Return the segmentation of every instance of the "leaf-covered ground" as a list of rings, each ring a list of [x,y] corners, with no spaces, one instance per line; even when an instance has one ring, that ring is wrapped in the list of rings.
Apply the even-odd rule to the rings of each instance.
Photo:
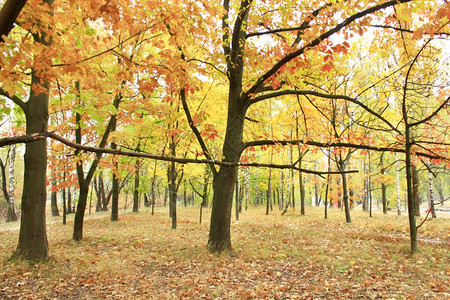
[[[262,209],[252,209],[240,215],[240,221],[233,221],[232,230],[234,251],[219,256],[208,253],[206,249],[209,220],[208,214],[204,214],[203,224],[198,224],[198,209],[179,208],[178,229],[172,230],[166,209],[160,209],[153,217],[147,210],[136,214],[122,214],[119,222],[110,222],[107,215],[85,220],[84,241],[78,242],[71,241],[72,223],[63,226],[58,219],[49,219],[48,234],[51,260],[44,263],[30,263],[8,260],[15,248],[18,232],[13,225],[1,224],[0,229],[0,299],[336,299],[450,299],[450,220],[441,218],[428,221],[420,228],[419,254],[410,257],[406,216],[376,214],[369,220],[367,213],[352,211],[353,223],[345,225],[343,211],[332,209],[328,220],[323,219],[322,210],[308,208],[306,216],[300,216],[298,210],[281,217],[278,209],[266,217]]]

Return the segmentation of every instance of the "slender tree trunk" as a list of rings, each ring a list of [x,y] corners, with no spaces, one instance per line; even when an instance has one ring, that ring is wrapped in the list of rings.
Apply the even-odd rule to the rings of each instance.
[[[269,168],[268,186],[266,193],[266,215],[270,215],[269,214],[271,203],[272,197],[271,180],[271,168]]]
[[[133,212],[138,212],[139,210],[139,197],[140,191],[139,193],[140,179],[140,163],[139,159],[136,159],[135,166],[135,173],[134,188],[133,207]]]
[[[151,189],[152,193],[151,200],[151,204],[152,216],[154,215],[154,211],[156,198],[155,184],[156,180],[156,168],[157,160],[155,160],[154,163],[154,167],[152,180]]]
[[[239,186],[239,170],[238,168],[237,172],[235,184],[235,192],[234,190],[235,196],[235,213],[236,219],[238,222],[239,218],[239,195],[240,191]]]
[[[172,229],[176,229],[177,225],[177,185],[176,178],[177,180],[176,166],[175,162],[169,162],[168,165],[168,169],[169,195],[169,206],[170,216],[172,220]],[[172,156],[176,157],[176,144],[173,136],[171,142],[169,146]]]
[[[111,212],[111,221],[118,221],[119,219],[119,210],[118,206],[119,198],[119,189],[118,166],[118,161],[113,158],[113,164],[112,189]],[[112,115],[111,120],[111,132],[114,132],[117,128],[117,119],[116,115]],[[113,141],[111,144],[111,148],[113,149],[117,149],[117,144]]]
[[[17,221],[18,219],[15,209],[15,171],[16,149],[16,145],[12,145],[10,149],[9,158],[9,165],[8,169],[9,177],[8,209],[8,219],[11,221]]]
[[[386,190],[387,188],[385,183],[384,182],[384,178],[383,181],[381,184],[382,202],[383,213],[386,214],[387,214],[387,203]],[[386,173],[386,170],[384,166],[383,165],[383,153],[380,157],[380,163],[381,167],[380,174],[383,175]]]
[[[118,221],[119,219],[119,212],[118,208],[119,196],[119,179],[114,170],[113,174],[112,183],[112,191],[111,210],[111,221]],[[117,163],[115,163],[115,168],[118,168]]]
[[[72,213],[76,212],[72,209],[72,194],[71,189],[69,186],[67,189],[67,197],[68,195],[67,202],[67,213]]]
[[[414,210],[415,216],[419,217],[420,215],[420,208],[419,189],[419,178],[416,166],[412,164],[411,165],[412,181],[413,187],[412,185],[413,192]]]
[[[56,190],[52,189],[51,194],[51,210],[52,216],[60,216],[57,204],[57,194]],[[56,181],[53,177],[52,179],[52,186],[54,186],[56,185]]]
[[[351,219],[349,207],[349,200],[347,182],[347,178],[346,173],[342,173],[342,179],[343,195],[343,199],[345,212],[346,220],[347,223],[351,223]]]
[[[325,195],[324,210],[324,218],[327,219],[328,217],[328,200],[329,190],[331,178],[330,174],[327,174],[326,185]],[[327,169],[329,173],[331,170],[331,153],[329,153],[327,161]],[[330,202],[331,204],[331,201]]]
[[[371,180],[371,155],[369,151],[368,157],[369,155],[369,160],[368,171],[369,173],[367,186],[368,190],[367,198],[368,196],[369,213],[369,217],[372,217],[372,197]]]
[[[432,216],[432,218],[437,218],[434,205],[434,196],[432,182],[432,173],[430,170],[428,173],[428,180],[429,198],[429,208],[431,212]]]
[[[102,204],[100,186],[100,178],[101,174],[100,174],[93,178],[94,182],[93,185],[96,193],[97,199],[96,203],[96,207],[95,211],[98,212],[100,212],[102,208]]]
[[[61,191],[63,206],[63,225],[66,225],[67,218],[66,195],[66,191],[67,190],[63,189]],[[62,177],[65,178],[65,175]]]
[[[79,198],[78,203],[76,209],[74,223],[73,240],[77,241],[81,241],[83,237],[83,225],[85,212],[86,208],[87,200],[89,189],[89,184],[84,179],[84,175],[82,174],[78,176],[79,179]]]
[[[250,180],[251,170],[249,166],[248,168],[244,169],[246,170],[245,185],[245,199],[244,208],[247,212],[248,208],[248,205],[250,193]]]
[[[406,115],[404,112],[405,124],[405,157],[406,169],[407,191],[407,197],[408,217],[409,221],[410,233],[411,253],[417,253],[418,248],[417,241],[417,232],[415,216],[415,209],[413,192],[413,188],[412,169],[413,167],[411,163],[411,142],[410,129],[405,116]]]
[[[400,193],[400,189],[399,166],[399,161],[397,160],[396,163],[396,182],[397,200],[397,213],[400,217],[401,213],[401,204]],[[398,158],[395,156],[396,159]]]

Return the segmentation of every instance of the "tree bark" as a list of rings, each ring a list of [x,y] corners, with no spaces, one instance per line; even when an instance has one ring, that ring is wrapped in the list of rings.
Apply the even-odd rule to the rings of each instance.
[[[118,221],[119,219],[119,212],[118,208],[119,196],[119,179],[114,170],[113,174],[112,183],[112,191],[111,210],[111,221]],[[115,166],[117,169],[117,164],[115,162],[116,166]]]
[[[415,216],[415,209],[413,193],[412,165],[411,160],[411,143],[410,128],[408,124],[407,119],[406,113],[404,113],[405,127],[405,157],[406,169],[407,191],[407,199],[408,215],[410,231],[411,254],[417,253],[418,249],[417,238],[417,230]]]
[[[214,176],[213,181],[213,203],[211,215],[210,231],[209,235],[208,246],[211,252],[221,252],[231,250],[231,245],[230,226],[233,194],[237,172],[237,167],[228,167],[222,166]],[[228,105],[228,113],[227,126],[223,149],[222,149],[224,161],[231,162],[238,162],[241,154],[243,130],[244,126],[244,118],[246,110],[242,103],[245,102],[240,99],[241,91],[241,85],[235,86],[236,82],[241,82],[241,80],[236,80],[230,79],[230,89]]]
[[[52,216],[60,216],[57,204],[57,192],[54,190],[52,190],[51,193],[51,208]],[[56,181],[53,177],[52,180],[52,186],[56,185]]]
[[[17,18],[28,0],[7,0],[4,4],[0,12],[0,42],[4,42],[2,37],[3,35],[7,36],[13,28]]]
[[[82,174],[78,176],[79,180],[79,199],[76,210],[75,214],[74,225],[73,236],[73,240],[77,241],[81,241],[83,237],[83,224],[88,195],[89,189],[89,184],[84,180],[84,176],[82,172]]]
[[[8,170],[9,176],[9,188],[8,209],[8,219],[11,221],[17,221],[18,219],[15,209],[15,171],[16,149],[16,145],[12,145],[10,149],[9,158],[9,165]]]
[[[135,171],[134,184],[133,203],[133,207],[132,211],[134,212],[138,212],[139,210],[139,198],[140,190],[139,192],[140,178],[140,164],[139,159],[136,159],[135,164]]]
[[[397,213],[400,217],[401,213],[401,207],[400,190],[400,180],[399,175],[399,162],[397,159],[396,166],[396,183],[397,201]]]
[[[48,244],[46,230],[46,213],[45,215],[47,197],[46,184],[47,158],[47,144],[45,139],[25,144],[24,165],[24,177],[21,210],[21,223],[18,244],[14,256],[29,259],[46,259],[48,256]],[[47,81],[41,81],[33,71],[32,74],[31,86],[39,85],[47,91],[37,95],[31,87],[30,96],[24,107],[26,119],[26,134],[38,133],[47,131],[48,123],[48,107],[50,83]]]
[[[412,184],[414,207],[414,212],[415,216],[419,217],[420,215],[420,208],[419,189],[419,178],[416,166],[413,163],[411,166],[412,180]]]
[[[431,211],[432,217],[433,218],[437,218],[434,205],[434,195],[432,181],[432,173],[429,169],[428,176],[428,180],[429,198],[429,210]]]

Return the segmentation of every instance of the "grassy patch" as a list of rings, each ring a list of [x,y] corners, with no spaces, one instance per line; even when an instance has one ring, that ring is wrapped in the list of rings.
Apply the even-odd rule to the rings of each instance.
[[[67,225],[62,225],[57,218],[51,219],[48,228],[50,254],[53,259],[45,263],[31,264],[20,261],[8,261],[16,246],[18,230],[2,224],[0,240],[0,298],[57,299],[218,299],[285,299],[326,298],[443,299],[449,297],[450,257],[450,221],[443,219],[431,220],[420,227],[419,254],[410,257],[406,216],[375,214],[373,218],[360,211],[352,211],[352,224],[346,224],[342,210],[331,209],[327,220],[323,220],[323,210],[308,207],[306,216],[300,216],[298,211],[282,216],[277,210],[266,216],[263,209],[252,209],[241,214],[240,221],[232,221],[233,252],[221,255],[212,255],[206,250],[209,222],[209,209],[204,212],[203,224],[198,224],[198,209],[180,207],[178,228],[173,230],[165,209],[159,209],[153,217],[149,211],[121,214],[119,222],[110,222],[108,215],[95,215],[85,221],[83,242],[71,241],[73,223],[70,219]]]

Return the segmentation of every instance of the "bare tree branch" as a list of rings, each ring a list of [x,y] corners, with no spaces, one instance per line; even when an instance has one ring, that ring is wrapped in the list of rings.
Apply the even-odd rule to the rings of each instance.
[[[356,104],[388,125],[391,129],[400,134],[402,133],[392,124],[385,118],[378,113],[373,110],[366,105],[356,99],[349,96],[343,95],[339,95],[327,94],[314,91],[294,90],[282,90],[284,91],[279,91],[262,95],[250,100],[249,102],[249,106],[253,104],[267,99],[285,95],[303,95],[307,96],[308,95],[315,96],[328,99],[339,99],[348,101]]]
[[[380,152],[384,152],[405,153],[405,149],[388,147],[380,147],[368,145],[361,144],[357,144],[342,142],[330,142],[326,143],[308,140],[259,140],[247,142],[243,144],[243,150],[250,147],[260,146],[277,145],[296,145],[301,144],[323,148],[339,147],[344,148],[349,148],[367,150],[375,151]],[[450,160],[450,157],[435,154],[431,154],[423,152],[415,152],[415,155],[429,158],[434,159]]]
[[[413,127],[424,123],[431,119],[435,116],[445,107],[450,104],[450,95],[435,111],[425,118],[421,120],[409,124],[410,127]]]
[[[8,98],[16,104],[24,111],[26,110],[26,104],[23,100],[18,97],[14,95],[11,95],[2,88],[0,88],[0,95],[4,96]]]
[[[183,109],[188,120],[189,125],[194,133],[199,143],[206,158],[211,161],[212,157],[211,158],[210,153],[199,131],[195,125],[192,118],[186,99],[186,90],[187,89],[183,88],[180,93],[181,102],[182,102]],[[214,175],[217,174],[217,171],[213,164],[209,164],[212,171]]]
[[[297,31],[302,30],[309,28],[309,26],[307,25],[301,25],[301,26],[289,28],[284,28],[269,30],[261,32],[257,32],[251,33],[246,34],[245,38],[249,38],[251,37],[264,35],[269,34],[273,34],[281,32]]]

